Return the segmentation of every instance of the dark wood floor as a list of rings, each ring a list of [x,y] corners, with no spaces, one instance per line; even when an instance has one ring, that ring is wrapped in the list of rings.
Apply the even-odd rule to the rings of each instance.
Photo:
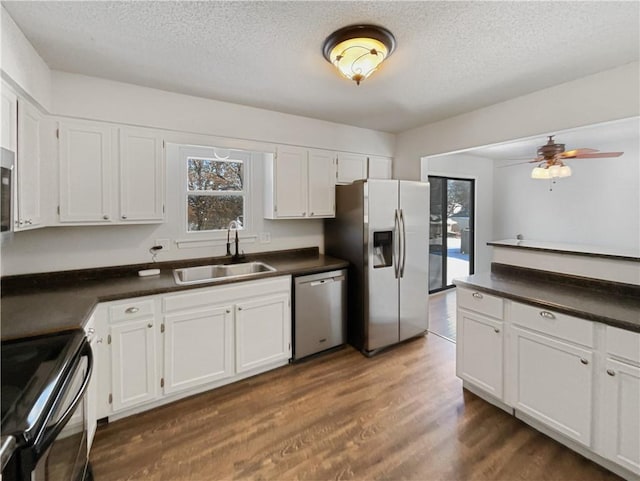
[[[456,288],[434,294],[429,296],[429,331],[455,342],[456,338]]]
[[[91,457],[96,481],[135,479],[160,481],[238,479],[275,480],[405,479],[424,480],[619,480],[616,476],[536,431],[513,417],[463,390],[454,372],[455,344],[430,334],[368,359],[349,347],[303,364],[287,366],[271,372],[98,428]]]

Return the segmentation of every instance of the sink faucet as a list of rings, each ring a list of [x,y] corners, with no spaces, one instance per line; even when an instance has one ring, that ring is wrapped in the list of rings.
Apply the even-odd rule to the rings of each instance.
[[[231,256],[230,241],[230,232],[232,228],[235,232],[235,253],[232,257],[232,261],[236,261],[244,258],[244,255],[240,255],[239,252],[238,222],[235,220],[231,220],[228,226],[227,239],[227,245],[226,243],[227,251],[227,256]]]

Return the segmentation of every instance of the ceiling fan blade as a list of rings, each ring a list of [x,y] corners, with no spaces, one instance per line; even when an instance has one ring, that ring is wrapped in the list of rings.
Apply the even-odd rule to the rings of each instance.
[[[561,157],[564,158],[572,158],[582,154],[600,152],[596,149],[584,148],[579,148],[581,149],[576,149],[564,152],[558,155]]]
[[[497,168],[504,168],[516,166],[525,164],[534,163],[538,163],[544,161],[544,159],[542,158],[536,158],[536,159],[512,163],[505,165],[498,166]]]
[[[604,152],[600,153],[588,153],[576,155],[575,158],[579,159],[584,158],[610,158],[617,157],[621,156],[624,152]]]

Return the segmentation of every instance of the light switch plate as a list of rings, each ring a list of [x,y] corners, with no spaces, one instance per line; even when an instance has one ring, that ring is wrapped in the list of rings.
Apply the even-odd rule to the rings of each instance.
[[[168,251],[170,248],[170,239],[156,239],[154,245],[158,246],[162,246],[162,251]]]
[[[260,232],[258,238],[260,243],[270,243],[271,241],[271,236],[270,232]]]

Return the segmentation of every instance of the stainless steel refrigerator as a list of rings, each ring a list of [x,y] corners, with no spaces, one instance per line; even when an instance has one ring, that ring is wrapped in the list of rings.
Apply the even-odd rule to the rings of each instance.
[[[366,180],[336,187],[336,218],[325,220],[325,253],[348,260],[351,265],[349,274],[347,336],[349,343],[367,355],[371,355],[380,349],[426,333],[428,326],[428,248],[429,184],[420,182],[389,180]]]

